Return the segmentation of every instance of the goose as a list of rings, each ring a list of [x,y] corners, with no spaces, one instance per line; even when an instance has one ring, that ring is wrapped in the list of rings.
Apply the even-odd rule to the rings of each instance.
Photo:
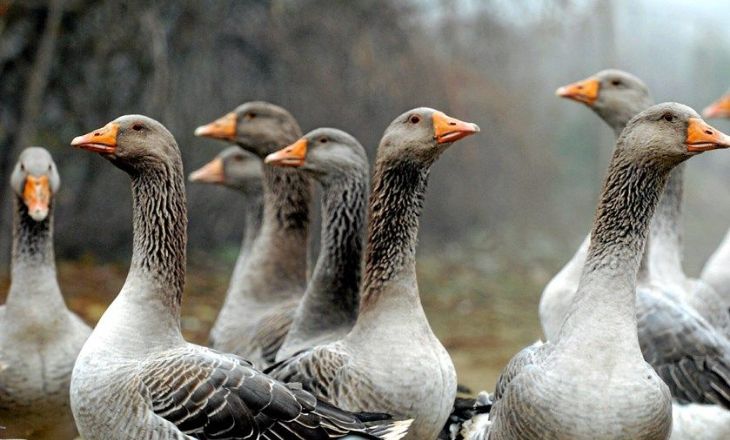
[[[386,412],[398,417],[415,419],[406,439],[435,439],[447,420],[455,400],[456,390],[456,374],[450,357],[432,331],[421,304],[416,277],[415,256],[418,227],[430,167],[439,156],[456,141],[480,131],[476,125],[455,119],[431,108],[417,108],[401,114],[386,129],[377,151],[370,201],[365,266],[358,318],[353,328],[342,340],[311,348],[273,365],[266,372],[285,382],[297,382],[320,397],[348,410]]]
[[[730,137],[711,127],[691,108],[675,103],[664,103],[650,107],[632,119],[618,139],[597,210],[586,260],[576,297],[556,339],[543,344],[537,343],[523,350],[512,358],[499,379],[491,412],[488,438],[492,440],[515,439],[665,439],[671,434],[672,408],[669,388],[643,357],[639,344],[636,323],[636,279],[652,215],[671,171],[684,160],[708,150],[730,147]]]
[[[161,123],[141,115],[125,115],[99,129],[73,139],[71,145],[99,154],[131,176],[133,197],[133,254],[129,274],[121,291],[104,314],[81,351],[73,371],[71,386],[71,406],[80,433],[85,440],[148,439],[278,439],[287,438],[310,439],[397,439],[402,437],[411,421],[387,421],[384,414],[353,414],[318,400],[296,384],[285,385],[258,371],[243,358],[185,342],[180,331],[180,309],[185,273],[187,231],[186,206],[181,156],[174,137]]]
[[[725,236],[721,243],[708,260],[701,271],[700,278],[713,287],[720,296],[723,302],[725,311],[730,307],[730,270],[727,268],[730,267],[730,229]],[[703,110],[703,115],[707,118],[730,118],[730,93],[727,93]]]
[[[246,277],[246,264],[255,239],[259,233],[261,225],[263,208],[262,187],[262,168],[260,159],[236,146],[231,146],[222,151],[211,161],[199,169],[191,173],[187,179],[192,182],[221,185],[232,189],[238,192],[243,196],[245,209],[243,216],[245,220],[245,225],[241,247],[231,277],[226,297],[235,297],[236,293],[245,289]]]
[[[679,165],[671,173],[652,219],[647,247],[641,264],[637,292],[637,311],[639,342],[645,358],[657,371],[670,388],[679,403],[712,403],[730,407],[730,341],[726,335],[727,320],[723,321],[718,304],[722,302],[712,288],[702,281],[687,279],[681,267],[681,228],[680,223],[683,165]],[[558,95],[595,105],[596,112],[620,134],[626,116],[644,106],[650,99],[646,86],[636,76],[617,70],[605,70],[588,79],[559,89]],[[555,292],[547,289],[540,306],[561,302],[561,308],[567,299],[554,297]],[[576,292],[565,289],[561,293],[571,302]],[[544,323],[550,323],[555,317],[543,312]],[[549,339],[556,337],[551,332]],[[541,311],[550,310],[542,306]]]
[[[295,169],[265,166],[263,172],[264,213],[259,236],[255,239],[242,274],[240,289],[229,292],[210,335],[211,346],[216,349],[241,355],[260,368],[272,363],[289,329],[299,302],[306,288],[307,274],[307,242],[309,234],[309,214],[311,195],[311,180]],[[297,122],[289,112],[278,106],[265,102],[255,101],[243,104],[230,113],[195,130],[195,135],[233,142],[263,160],[265,156],[299,139],[302,134]]]
[[[331,128],[321,128],[310,132],[289,147],[268,155],[264,161],[270,165],[297,167],[322,185],[322,226],[320,252],[314,271],[286,339],[277,354],[277,360],[282,360],[304,349],[341,339],[350,331],[356,321],[359,302],[362,252],[369,185],[369,165],[365,150],[355,138],[343,131]]]
[[[617,138],[631,118],[653,104],[648,88],[639,78],[627,72],[615,69],[608,69],[599,72],[586,79],[559,88],[556,92],[558,96],[584,103],[612,128]],[[576,291],[590,242],[590,234],[581,243],[577,251],[564,267],[552,278],[543,291],[539,305],[539,315],[545,338],[550,341],[557,336]]]
[[[67,308],[57,280],[53,244],[53,218],[56,195],[61,184],[56,165],[48,151],[40,147],[29,147],[22,151],[11,175],[14,208],[11,282],[5,306],[0,306],[0,427],[3,438],[72,439],[77,436],[69,402],[69,385],[74,362],[91,330],[79,317]]]

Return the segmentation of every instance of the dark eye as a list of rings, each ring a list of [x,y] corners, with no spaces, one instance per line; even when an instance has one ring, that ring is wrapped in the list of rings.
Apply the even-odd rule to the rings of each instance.
[[[413,115],[409,117],[409,122],[413,124],[417,124],[420,122],[421,118],[417,115]]]
[[[236,162],[243,162],[244,159],[243,156],[236,155],[231,158]]]
[[[133,131],[134,130],[136,131],[140,131],[145,127],[142,124],[138,123],[137,123],[132,126]]]
[[[252,112],[248,112],[244,114],[244,119],[247,120],[251,120],[255,118],[257,116],[256,113]]]
[[[52,171],[52,166],[50,163],[48,166],[48,170],[49,172]]]
[[[321,138],[319,140],[320,143],[327,143],[328,141],[329,140],[325,137]]]
[[[673,114],[669,113],[665,113],[662,117],[662,119],[668,122],[674,122],[675,118],[675,117]]]
[[[20,169],[21,171],[25,171],[25,167],[23,163],[20,164]]]
[[[611,81],[611,84],[614,86],[621,86],[622,84],[621,80],[615,79]]]

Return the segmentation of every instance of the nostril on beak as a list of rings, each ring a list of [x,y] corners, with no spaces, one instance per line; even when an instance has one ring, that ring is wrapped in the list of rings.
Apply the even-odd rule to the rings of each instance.
[[[706,130],[705,133],[709,135],[711,135],[714,133],[710,130]]]

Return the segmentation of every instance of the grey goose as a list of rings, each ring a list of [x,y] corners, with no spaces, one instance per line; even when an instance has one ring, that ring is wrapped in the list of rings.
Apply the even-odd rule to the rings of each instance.
[[[307,278],[307,242],[309,235],[311,180],[294,169],[263,166],[264,215],[259,236],[255,239],[242,274],[243,281],[238,285],[238,289],[229,291],[210,336],[212,348],[239,354],[261,367],[272,363],[291,325],[296,308],[306,288]],[[234,143],[263,160],[265,156],[297,140],[302,133],[294,117],[287,110],[269,103],[256,101],[244,104],[217,120],[196,129],[195,134]]]
[[[75,439],[76,433],[69,401],[69,385],[74,362],[91,330],[80,318],[66,307],[57,279],[53,245],[53,224],[56,196],[60,186],[60,179],[56,165],[47,150],[39,147],[29,147],[22,151],[11,175],[11,187],[13,191],[13,235],[11,281],[6,304],[0,307],[0,427],[0,434],[3,438],[64,439]]]
[[[450,357],[431,329],[420,301],[415,263],[417,233],[430,167],[441,154],[455,142],[478,131],[477,125],[460,121],[431,108],[417,108],[399,115],[386,129],[377,151],[370,199],[365,266],[358,318],[353,328],[343,339],[306,350],[274,365],[267,370],[272,376],[287,382],[298,382],[318,396],[346,409],[354,411],[376,411],[414,419],[407,439],[435,439],[445,423],[454,403],[456,391],[456,374]]]
[[[544,344],[536,344],[523,350],[512,359],[499,379],[491,412],[488,438],[492,440],[515,439],[665,439],[670,435],[672,420],[671,395],[667,386],[642,356],[637,332],[636,281],[651,218],[671,171],[687,159],[708,150],[730,147],[730,137],[707,125],[693,109],[677,103],[665,103],[650,107],[632,119],[618,139],[597,209],[588,253],[575,298],[557,338]]]
[[[190,182],[203,183],[222,186],[232,189],[240,194],[243,199],[244,211],[242,215],[245,221],[243,236],[239,252],[230,279],[226,295],[227,298],[234,298],[237,292],[244,291],[247,280],[247,262],[256,238],[259,234],[261,226],[263,211],[262,164],[259,158],[236,146],[231,146],[220,152],[213,160],[191,173],[188,178]]]
[[[352,414],[319,400],[296,384],[285,385],[258,371],[244,358],[188,343],[183,339],[180,329],[180,308],[185,276],[187,221],[182,161],[175,139],[160,122],[141,115],[127,115],[116,119],[105,126],[73,140],[72,145],[101,155],[130,176],[133,196],[133,253],[129,274],[121,291],[102,317],[83,348],[74,368],[71,384],[71,406],[81,435],[85,440],[146,439],[330,439],[334,438],[397,439],[402,437],[410,422],[383,420],[384,414]]]
[[[686,276],[682,267],[682,236],[681,213],[684,165],[679,165],[671,172],[651,222],[648,239],[637,280],[637,311],[639,342],[645,358],[658,372],[680,404],[692,402],[730,406],[730,341],[727,334],[728,322],[721,300],[713,289],[701,280],[693,280]],[[648,90],[642,81],[629,73],[613,69],[603,71],[587,79],[559,89],[560,95],[586,103],[592,109],[620,135],[630,116],[649,106],[651,101]],[[541,317],[549,340],[555,338],[564,317],[577,289],[576,270],[569,284],[563,284],[562,291],[551,290],[551,284],[546,288],[541,301]],[[577,254],[585,254],[585,243]],[[693,411],[697,411],[702,406],[695,406]]]
[[[724,302],[725,309],[730,308],[730,231],[729,229],[724,238],[718,247],[709,258],[703,268],[700,277],[703,280],[713,287],[718,293]],[[730,118],[730,93],[727,93],[703,110],[703,115],[707,118],[721,118],[726,119]]]
[[[321,184],[322,226],[319,257],[288,334],[277,355],[277,360],[282,360],[304,349],[341,339],[351,330],[357,318],[361,277],[362,255],[369,188],[369,165],[365,150],[355,138],[343,131],[331,128],[321,128],[308,133],[292,145],[266,157],[265,163],[277,166],[295,167]]]

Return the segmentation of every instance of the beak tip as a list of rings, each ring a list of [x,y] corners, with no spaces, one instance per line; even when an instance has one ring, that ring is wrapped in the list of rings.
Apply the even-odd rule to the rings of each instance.
[[[477,124],[473,123],[472,123],[474,130],[475,133],[477,133],[481,131],[480,127]]]
[[[203,136],[205,133],[205,126],[200,126],[195,129],[194,134],[196,136]]]
[[[562,86],[555,90],[555,95],[559,97],[564,97],[566,93],[566,87]]]

